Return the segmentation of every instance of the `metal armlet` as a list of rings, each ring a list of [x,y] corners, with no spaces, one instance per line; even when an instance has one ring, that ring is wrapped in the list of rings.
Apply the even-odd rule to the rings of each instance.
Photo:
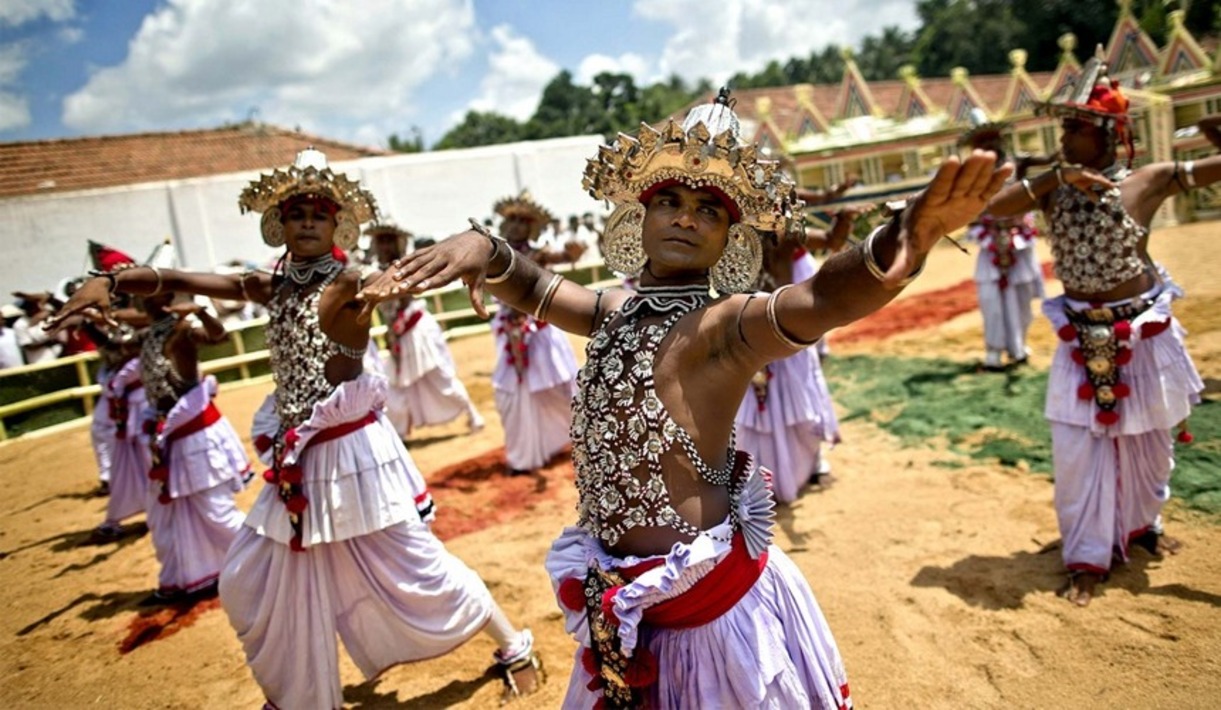
[[[776,339],[791,349],[802,350],[818,341],[806,342],[798,341],[785,332],[779,323],[776,311],[776,303],[781,293],[795,285],[796,284],[786,284],[775,291],[768,297],[766,305],[766,314],[768,323]]]
[[[863,259],[870,274],[880,282],[885,282],[885,272],[876,261],[873,248],[877,236],[885,229],[887,225],[882,225],[869,234],[862,244]],[[923,271],[925,264],[921,264],[915,271],[897,283],[894,288],[902,288],[913,282]]]
[[[545,321],[555,294],[563,279],[562,275],[554,274],[548,284],[540,301],[533,312],[535,319],[541,321]]]
[[[500,252],[506,242],[492,234],[489,230],[473,218],[467,218],[474,231],[482,235],[490,241],[494,250],[489,259],[489,264],[495,260]],[[503,272],[495,276],[485,275],[485,282],[491,284],[497,284],[505,282],[510,278],[516,267],[516,251],[509,247],[510,262]]]
[[[161,271],[158,267],[150,265],[145,265],[152,270],[156,278],[156,285],[153,291],[146,296],[155,296],[160,294],[163,289],[163,279]]]
[[[1039,200],[1032,187],[1031,181],[1027,178],[1023,178],[1019,182],[1032,203],[1038,205]]]
[[[92,277],[102,277],[108,279],[109,283],[108,290],[108,294],[112,299],[117,293],[117,278],[116,274],[108,271],[96,270],[91,270],[87,273]]]

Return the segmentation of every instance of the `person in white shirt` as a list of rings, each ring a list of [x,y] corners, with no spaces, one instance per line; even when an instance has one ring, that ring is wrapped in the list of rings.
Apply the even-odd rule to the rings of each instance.
[[[22,310],[11,304],[0,305],[0,370],[21,366],[24,362],[21,348],[18,343],[13,325],[17,319],[24,315]]]

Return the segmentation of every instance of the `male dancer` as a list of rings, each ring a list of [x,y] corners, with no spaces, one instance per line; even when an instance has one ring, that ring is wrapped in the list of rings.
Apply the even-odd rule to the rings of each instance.
[[[624,273],[640,272],[640,292],[592,291],[545,271],[478,226],[410,255],[363,292],[368,304],[463,278],[479,311],[484,284],[500,299],[570,332],[592,335],[573,407],[572,440],[579,500],[578,526],[565,530],[546,561],[570,630],[581,643],[564,707],[848,707],[851,701],[838,651],[805,578],[779,548],[770,544],[772,497],[758,468],[733,446],[734,413],[757,370],[807,347],[826,331],[871,313],[892,299],[915,274],[938,238],[972,219],[1006,179],[1008,167],[993,172],[994,156],[984,153],[948,161],[910,207],[858,247],[833,256],[811,280],[779,289],[768,296],[744,296],[757,277],[761,248],[758,230],[784,232],[800,203],[775,163],[759,159],[756,146],[738,144],[738,125],[725,90],[715,103],[695,108],[682,126],[670,120],[660,131],[642,124],[638,139],[622,135],[588,163],[584,184],[593,196],[619,205],[607,226],[607,266]]]
[[[571,400],[575,391],[577,367],[575,354],[564,332],[548,325],[538,312],[523,312],[503,303],[493,322],[494,341],[498,355],[492,378],[497,408],[504,428],[507,466],[512,473],[525,473],[540,468],[569,444],[568,430],[571,419]],[[527,190],[519,195],[502,199],[495,204],[494,211],[501,219],[500,232],[509,247],[522,258],[541,265],[560,263],[566,260],[560,252],[532,246],[543,227],[551,222],[551,213],[532,198]]]
[[[1204,387],[1182,341],[1184,332],[1172,313],[1170,303],[1182,293],[1154,264],[1148,252],[1151,220],[1166,198],[1221,180],[1221,158],[1153,163],[1134,171],[1117,159],[1116,146],[1122,141],[1132,153],[1127,101],[1118,84],[1107,79],[1105,62],[1092,57],[1077,85],[1040,109],[1062,119],[1062,154],[1065,161],[1043,174],[1008,186],[989,203],[987,212],[1004,218],[1040,208],[1047,220],[1057,276],[1064,283],[1065,295],[1044,302],[1043,310],[1062,339],[1052,362],[1045,413],[1052,430],[1056,510],[1063,541],[1063,560],[1070,576],[1062,594],[1078,606],[1088,605],[1116,561],[1127,561],[1130,544],[1136,542],[1156,553],[1173,552],[1178,543],[1160,534],[1159,519],[1174,462],[1171,429],[1187,417]]]
[[[145,294],[169,288],[229,300],[250,300],[269,307],[267,336],[276,388],[270,407],[256,416],[256,447],[272,468],[263,475],[267,482],[229,552],[220,581],[220,599],[244,647],[248,662],[271,707],[330,709],[342,705],[337,636],[367,679],[393,665],[440,656],[484,630],[498,643],[495,655],[509,696],[533,692],[541,680],[530,631],[515,629],[476,574],[446,551],[422,518],[433,509],[422,477],[383,411],[386,379],[363,371],[370,330],[354,298],[362,280],[359,269],[348,269],[336,255],[356,244],[360,224],[374,217],[373,196],[344,175],[331,172],[321,151],[306,149],[291,167],[259,177],[239,197],[242,210],[262,212],[261,229],[265,243],[288,249],[276,273],[213,274],[140,268],[118,273],[108,289]],[[104,312],[109,302],[107,279],[88,281],[63,308],[66,315],[94,307]]]
[[[459,378],[443,331],[423,300],[411,296],[382,304],[379,310],[383,321],[388,327],[387,339],[390,353],[389,384],[386,411],[401,437],[406,438],[415,427],[444,424],[466,414],[471,432],[484,428],[484,420],[471,401],[466,389]],[[372,248],[381,269],[409,253],[410,233],[390,223],[379,223],[364,230],[372,239]]]
[[[1005,368],[1004,358],[1007,353],[1010,366],[1027,362],[1026,336],[1033,319],[1031,300],[1044,297],[1042,275],[1033,241],[1037,235],[1032,214],[1028,213],[1011,218],[1002,218],[986,213],[968,229],[968,236],[980,246],[974,275],[984,324],[985,354],[983,369],[999,372]],[[959,141],[960,145],[995,153],[999,164],[1007,161],[1003,134],[1009,124],[988,122],[981,109],[974,109],[970,117],[973,126]],[[1014,161],[1015,177],[1021,180],[1029,167],[1049,164],[1051,158],[1024,158]]]

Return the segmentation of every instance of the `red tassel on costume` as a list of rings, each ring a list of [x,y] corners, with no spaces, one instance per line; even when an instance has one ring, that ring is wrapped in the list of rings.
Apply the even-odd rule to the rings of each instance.
[[[293,514],[299,515],[308,507],[308,499],[302,495],[298,494],[289,498],[285,503],[285,505],[289,512]]]
[[[343,264],[347,264],[349,259],[346,253],[341,249],[337,246],[333,246],[331,252],[332,256],[338,261]]]
[[[295,552],[301,552],[305,551],[305,547],[303,546],[301,538],[298,536],[294,536],[290,541],[290,549]]]
[[[629,687],[638,688],[648,687],[658,680],[658,665],[656,657],[647,649],[637,649],[636,653],[630,661],[624,677],[625,682]]]
[[[599,676],[599,669],[595,655],[592,649],[588,647],[583,649],[581,657],[581,663],[586,672],[596,677]]]
[[[1117,412],[1113,411],[1101,410],[1096,415],[1096,420],[1105,426],[1110,426],[1115,424],[1119,421],[1120,417]]]
[[[578,612],[585,609],[585,605],[584,584],[577,578],[571,577],[565,579],[560,583],[557,594],[560,601],[567,609]]]
[[[613,625],[618,626],[619,622],[614,610],[613,604],[614,596],[622,587],[617,585],[606,590],[603,594],[601,604],[601,609],[608,622]]]
[[[148,474],[149,479],[156,481],[163,482],[168,481],[169,472],[167,466],[163,465],[159,465],[151,468]]]
[[[1116,365],[1121,366],[1128,364],[1132,358],[1132,351],[1127,348],[1120,348],[1117,352],[1114,359]]]
[[[295,428],[292,428],[287,431],[284,436],[285,448],[293,448],[300,438],[300,437]]]
[[[1131,323],[1125,319],[1114,323],[1113,326],[1113,331],[1116,339],[1120,341],[1127,341],[1131,338],[1132,330]]]
[[[587,690],[596,692],[603,688],[603,681],[600,676],[594,675],[586,685]]]
[[[291,485],[297,485],[303,482],[303,473],[300,465],[285,465],[280,472],[280,480]]]
[[[173,499],[171,497],[168,492],[162,491],[158,496],[158,500],[160,504],[165,504],[167,505],[171,503]]]
[[[1087,382],[1080,385],[1077,391],[1078,398],[1082,400],[1090,400],[1094,398],[1095,394],[1095,389],[1092,384]]]
[[[267,434],[261,434],[256,437],[253,443],[257,451],[264,452],[270,449],[273,444],[273,440]]]
[[[1131,394],[1131,387],[1125,383],[1120,382],[1112,386],[1112,390],[1117,398],[1128,398]]]
[[[1188,444],[1192,443],[1194,441],[1194,437],[1189,430],[1183,429],[1185,430],[1180,430],[1176,438],[1179,443]]]
[[[1083,353],[1080,348],[1074,348],[1071,353],[1071,357],[1074,362],[1079,365],[1085,365],[1085,358]]]
[[[274,468],[268,469],[263,472],[263,478],[266,482],[270,484],[274,484],[278,483],[278,472]]]
[[[1078,336],[1078,332],[1075,326],[1071,324],[1066,324],[1060,328],[1057,332],[1058,337],[1065,342],[1070,342],[1076,340]]]

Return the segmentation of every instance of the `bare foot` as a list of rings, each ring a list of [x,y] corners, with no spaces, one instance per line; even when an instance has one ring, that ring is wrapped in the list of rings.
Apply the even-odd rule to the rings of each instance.
[[[1183,547],[1184,543],[1177,539],[1163,534],[1158,536],[1158,542],[1155,554],[1164,555],[1176,555]]]
[[[1175,555],[1183,548],[1183,543],[1179,540],[1163,534],[1159,534],[1150,530],[1132,540],[1132,544],[1143,548],[1156,557],[1161,557],[1167,555]]]
[[[1088,606],[1094,595],[1096,586],[1104,580],[1102,576],[1091,572],[1080,571],[1069,573],[1067,584],[1059,590],[1058,594],[1077,606],[1083,607]]]

